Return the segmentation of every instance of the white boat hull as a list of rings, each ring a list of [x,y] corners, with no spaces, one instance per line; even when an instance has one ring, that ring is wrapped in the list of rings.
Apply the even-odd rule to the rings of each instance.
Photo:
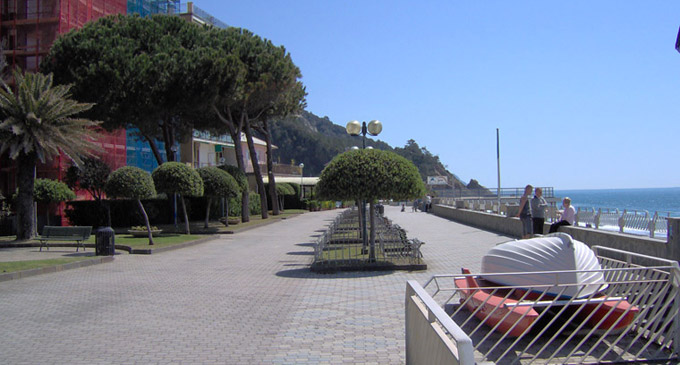
[[[557,233],[525,240],[515,240],[500,244],[493,248],[483,257],[481,266],[484,279],[503,285],[522,287],[538,292],[542,292],[556,297],[583,298],[603,290],[607,287],[600,264],[592,250],[585,244],[564,233]]]

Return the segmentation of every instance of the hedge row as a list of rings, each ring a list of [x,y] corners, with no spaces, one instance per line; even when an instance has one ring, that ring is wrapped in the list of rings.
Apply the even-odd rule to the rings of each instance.
[[[108,206],[111,211],[111,223],[113,227],[127,227],[145,224],[144,220],[134,200],[107,200],[102,202],[102,207],[98,206],[97,201],[71,201],[66,203],[67,207],[65,213],[71,225],[82,225],[98,227],[107,225],[106,212]],[[167,224],[174,224],[174,205],[172,199],[146,199],[142,202],[152,225]],[[185,200],[190,220],[203,220],[205,216],[205,210],[207,199],[203,197],[185,198]],[[261,214],[260,199],[258,194],[250,192],[250,214],[255,215]],[[240,216],[241,204],[240,196],[229,200],[229,216]],[[211,217],[217,218],[223,216],[221,199],[213,199],[211,206]],[[182,221],[181,214],[181,208],[178,201],[177,206],[178,221]]]

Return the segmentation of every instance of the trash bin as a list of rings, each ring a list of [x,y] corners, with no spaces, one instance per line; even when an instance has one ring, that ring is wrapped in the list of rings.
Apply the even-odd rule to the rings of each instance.
[[[384,215],[384,213],[385,209],[383,204],[378,204],[377,206],[379,215]]]
[[[115,254],[115,234],[114,230],[110,227],[103,227],[98,229],[96,233],[96,238],[95,247],[96,255],[111,256]]]

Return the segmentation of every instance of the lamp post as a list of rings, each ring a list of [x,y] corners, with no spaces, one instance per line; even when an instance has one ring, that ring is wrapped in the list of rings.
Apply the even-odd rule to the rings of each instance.
[[[300,192],[300,201],[303,197],[303,188],[304,190],[303,183],[303,173],[304,163],[300,163],[299,165],[301,173],[301,177]]]
[[[377,136],[382,130],[382,125],[380,121],[376,120],[372,120],[367,124],[365,121],[360,123],[359,121],[354,120],[347,123],[346,128],[347,133],[353,136],[362,135],[362,149],[366,149],[366,132],[372,136]],[[366,201],[361,201],[360,218],[360,224],[362,227],[362,239],[364,248],[368,246],[368,244],[366,214]],[[374,247],[371,247],[369,254],[369,261],[375,261],[375,256]],[[371,216],[371,220],[373,220],[373,216]]]

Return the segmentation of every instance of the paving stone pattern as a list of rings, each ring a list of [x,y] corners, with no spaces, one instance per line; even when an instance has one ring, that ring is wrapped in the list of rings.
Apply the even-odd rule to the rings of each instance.
[[[404,364],[404,293],[406,280],[413,279],[423,283],[432,275],[459,272],[462,265],[478,271],[480,256],[494,245],[509,238],[448,221],[426,213],[399,212],[400,207],[386,207],[386,215],[406,229],[409,236],[427,242],[422,248],[429,270],[417,272],[348,272],[333,274],[314,274],[307,269],[313,257],[313,242],[339,211],[315,212],[183,249],[149,255],[117,255],[114,262],[0,283],[0,363],[5,364],[263,364]]]

